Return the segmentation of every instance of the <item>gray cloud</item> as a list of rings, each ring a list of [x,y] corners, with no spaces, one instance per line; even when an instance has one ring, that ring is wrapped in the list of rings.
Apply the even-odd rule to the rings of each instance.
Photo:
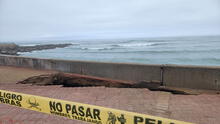
[[[38,39],[65,38],[69,39],[80,38],[108,38],[131,37],[140,37],[163,36],[188,35],[211,35],[220,34],[220,4],[219,0],[143,0],[79,0],[81,1],[73,0],[18,0],[0,0],[0,40],[23,40],[27,39],[31,40]]]

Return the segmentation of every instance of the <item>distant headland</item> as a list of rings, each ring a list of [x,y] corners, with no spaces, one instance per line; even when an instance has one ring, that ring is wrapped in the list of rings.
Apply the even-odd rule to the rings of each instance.
[[[26,46],[20,46],[16,44],[12,43],[0,43],[0,54],[13,55],[19,55],[18,52],[29,52],[43,50],[51,49],[60,48],[69,47],[67,46],[73,45],[69,43],[61,44],[48,44],[42,45]]]

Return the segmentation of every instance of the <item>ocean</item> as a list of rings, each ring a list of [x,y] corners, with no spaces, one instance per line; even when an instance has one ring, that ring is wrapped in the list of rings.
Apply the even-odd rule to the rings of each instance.
[[[102,62],[109,62],[132,63],[155,64],[170,64],[193,65],[213,65],[220,66],[220,36],[193,36],[189,37],[175,37],[153,38],[141,38],[125,39],[91,40],[75,40],[41,41],[31,41],[17,42],[17,44],[22,45],[50,44],[61,43],[71,43],[74,45],[64,48],[59,48],[55,49],[20,53],[22,57],[23,56],[58,59],[75,60],[97,61]]]

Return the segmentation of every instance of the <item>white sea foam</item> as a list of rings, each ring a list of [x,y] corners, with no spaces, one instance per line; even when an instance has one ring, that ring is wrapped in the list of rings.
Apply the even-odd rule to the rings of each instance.
[[[154,45],[156,43],[152,43],[148,42],[144,43],[132,42],[134,43],[126,43],[118,44],[118,46],[125,47],[137,47],[150,46]]]

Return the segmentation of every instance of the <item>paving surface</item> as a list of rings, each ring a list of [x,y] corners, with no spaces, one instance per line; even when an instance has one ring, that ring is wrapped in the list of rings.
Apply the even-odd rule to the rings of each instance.
[[[35,70],[26,68],[14,67],[4,66],[0,66],[0,81],[1,85],[3,83],[14,83],[25,79],[29,77],[34,76],[45,74],[55,73],[57,71],[51,71],[47,70],[49,71]]]
[[[22,72],[22,75],[31,76],[30,74],[36,74],[53,73],[53,72],[10,67],[0,67],[0,89],[42,96],[66,100],[107,107],[124,110],[146,114],[169,118],[179,120],[201,124],[215,124],[220,123],[220,95],[210,95],[206,94],[198,95],[175,95],[165,92],[154,91],[150,91],[147,89],[123,88],[90,87],[77,87],[47,86],[38,86],[23,84],[15,84],[16,80],[15,79],[8,83],[4,81],[2,77],[7,76],[8,80],[16,75]],[[18,108],[14,107],[8,105],[0,104],[0,124],[83,124],[84,122],[66,119],[66,118],[50,115],[28,110]],[[8,73],[9,70],[12,73]]]

